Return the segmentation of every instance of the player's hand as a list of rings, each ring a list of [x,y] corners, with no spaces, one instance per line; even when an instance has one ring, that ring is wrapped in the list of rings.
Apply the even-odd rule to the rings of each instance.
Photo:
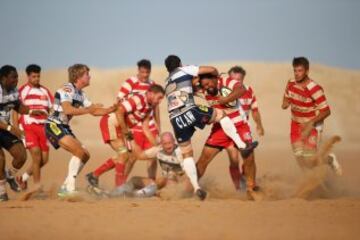
[[[302,128],[301,137],[302,139],[306,139],[310,134],[314,127],[314,125],[312,121],[302,124]]]
[[[115,112],[117,110],[118,106],[117,102],[116,104],[115,102],[113,105],[107,108],[107,112],[110,113]]]
[[[103,108],[103,104],[93,104],[89,107],[88,108],[88,112],[91,114],[95,113],[98,109]]]
[[[259,136],[264,136],[264,129],[262,125],[257,125],[256,129]]]
[[[34,109],[29,111],[29,115],[36,116],[48,116],[48,112],[44,110],[38,109]]]
[[[22,130],[21,130],[17,127],[16,126],[12,126],[10,131],[9,132],[15,136],[20,139],[22,138],[24,134]]]

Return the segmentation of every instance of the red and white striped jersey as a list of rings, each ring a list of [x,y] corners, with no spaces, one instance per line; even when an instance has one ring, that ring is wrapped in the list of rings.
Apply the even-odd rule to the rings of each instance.
[[[135,76],[133,76],[126,80],[122,85],[119,90],[117,97],[119,101],[122,101],[134,95],[135,94],[145,94],[149,89],[151,85],[155,84],[155,82],[154,81],[149,79],[147,82],[142,82]],[[153,114],[152,115],[149,124],[150,131],[151,130],[157,129],[156,128],[155,120]],[[141,124],[136,125],[138,126],[134,126],[133,131],[142,131],[142,127]]]
[[[150,80],[146,82],[141,82],[137,77],[133,76],[126,80],[122,85],[119,90],[117,97],[120,101],[131,96],[135,94],[143,94],[147,92],[150,87],[150,86],[154,84],[154,81]]]
[[[41,110],[47,112],[49,115],[49,112],[52,107],[54,100],[54,98],[50,91],[45,87],[41,85],[38,87],[33,87],[29,84],[25,84],[19,88],[19,97],[21,102],[32,110]],[[26,114],[21,116],[19,120],[21,124],[26,125],[33,124],[44,124],[48,116],[31,116]]]
[[[240,103],[245,113],[248,120],[249,118],[250,111],[258,111],[258,106],[257,102],[256,97],[252,88],[251,87],[244,84],[246,91],[239,99]]]
[[[296,84],[295,80],[290,80],[287,85],[285,93],[285,97],[289,100],[291,108],[292,116],[292,120],[299,123],[304,123],[309,121],[318,115],[319,112],[325,111],[330,109],[328,104],[323,90],[321,86],[311,79],[308,84],[304,87],[300,86],[301,85]]]
[[[218,92],[216,96],[211,95],[206,92],[208,91],[201,91],[201,93],[207,101],[212,107],[225,110],[225,111],[235,124],[244,122],[246,119],[245,113],[238,101],[232,106],[221,104],[217,104],[217,100],[218,101],[220,97],[224,97],[221,94],[223,88],[230,90],[230,92],[234,90],[235,87],[240,86],[241,86],[241,83],[237,80],[230,78],[219,78],[218,81]]]
[[[152,108],[148,103],[144,94],[135,94],[131,97],[127,98],[127,99],[122,101],[120,105],[125,109],[127,113],[126,117],[126,121],[129,128],[133,128],[136,126],[141,126],[142,121],[146,118],[145,117],[151,114],[153,109]]]

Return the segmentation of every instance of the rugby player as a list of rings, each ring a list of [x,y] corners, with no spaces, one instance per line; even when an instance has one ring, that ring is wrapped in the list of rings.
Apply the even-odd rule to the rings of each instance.
[[[112,197],[126,196],[137,197],[151,197],[156,195],[157,191],[165,187],[170,184],[177,184],[185,181],[184,177],[186,176],[184,173],[182,165],[182,154],[180,148],[176,145],[174,137],[172,133],[168,132],[163,132],[160,137],[160,145],[161,147],[157,153],[156,157],[161,169],[161,176],[156,178],[156,180],[150,178],[135,176],[133,177],[125,184],[111,193]]]
[[[89,86],[90,82],[89,67],[83,64],[74,64],[68,68],[69,81],[56,91],[54,98],[53,112],[49,116],[45,124],[45,129],[47,138],[55,149],[62,148],[72,154],[69,164],[67,177],[58,192],[58,196],[63,197],[70,196],[77,192],[75,184],[77,176],[82,169],[85,163],[89,160],[90,156],[89,152],[75,136],[70,128],[69,124],[72,117],[81,115],[90,114],[94,116],[102,116],[110,113],[116,110],[116,105],[104,109],[101,104],[94,104],[90,102],[83,91],[85,87]]]
[[[243,87],[242,83],[232,78],[219,78],[215,75],[205,74],[200,76],[200,84],[204,97],[213,108],[218,109],[222,109],[232,121],[236,127],[236,131],[243,141],[249,145],[252,144],[257,144],[257,142],[253,142],[249,125],[248,124],[247,119],[239,102],[242,92],[240,91]],[[210,135],[207,140],[197,164],[196,164],[199,178],[203,176],[208,165],[221,150],[226,149],[230,162],[230,166],[229,170],[235,187],[238,191],[240,188],[240,181],[239,158],[238,150],[232,139],[226,135],[219,123],[214,123]],[[239,150],[244,160],[244,165],[247,188],[247,192],[250,198],[254,199],[256,167],[255,166],[253,149],[250,151]],[[235,95],[237,100],[231,102],[221,101],[226,95]]]
[[[229,77],[232,79],[238,80],[245,87],[246,91],[239,99],[240,104],[246,115],[248,121],[249,119],[250,113],[251,111],[251,114],[252,118],[256,125],[256,130],[259,136],[264,136],[265,131],[263,126],[259,109],[256,96],[252,87],[243,83],[246,75],[246,73],[245,69],[240,66],[233,66],[228,72]]]
[[[318,163],[315,157],[322,134],[324,120],[330,116],[330,108],[328,104],[322,87],[309,77],[309,71],[310,65],[308,59],[304,57],[295,57],[292,62],[294,74],[294,79],[290,79],[287,84],[282,104],[283,109],[291,108],[291,128],[290,137],[293,153],[299,165],[303,169],[310,169],[318,165]],[[336,158],[335,154],[331,153],[327,159],[329,164],[338,175],[341,175],[342,170]]]
[[[23,132],[18,127],[11,124],[10,119],[11,111],[14,110],[20,114],[43,115],[42,111],[31,109],[31,110],[20,101],[17,87],[18,81],[18,74],[15,67],[8,65],[3,65],[0,70],[0,86],[1,84],[0,93],[0,201],[7,201],[8,197],[5,184],[8,182],[12,190],[17,191],[21,191],[15,179],[15,175],[24,164],[26,160],[26,150],[22,142]],[[3,149],[7,150],[13,159],[8,170],[5,171],[5,154]]]
[[[45,132],[44,125],[53,103],[53,96],[47,88],[40,84],[40,79],[41,67],[35,64],[27,65],[26,71],[28,82],[19,88],[19,94],[21,102],[25,105],[29,107],[29,109],[42,111],[43,115],[34,116],[27,114],[21,115],[14,111],[13,118],[13,124],[19,128],[24,130],[25,140],[25,145],[32,157],[32,163],[22,176],[17,177],[17,181],[23,190],[27,188],[27,182],[30,176],[33,175],[34,184],[39,184],[41,174],[40,169],[48,162],[49,156],[49,147]]]
[[[117,97],[120,102],[136,93],[145,94],[151,85],[156,83],[150,79],[151,69],[151,62],[146,59],[142,59],[137,62],[138,72],[136,76],[131,77],[124,82],[119,91]],[[151,113],[148,126],[143,126],[140,124],[132,128],[131,131],[133,135],[135,143],[139,146],[142,151],[149,149],[155,146],[159,135],[161,125],[160,122],[160,113],[159,106],[156,106],[153,112]],[[148,165],[147,169],[149,177],[155,179],[157,167],[155,159],[148,159],[147,163]],[[128,172],[132,169],[136,159],[130,159],[128,166],[129,167]],[[145,135],[143,128],[149,128],[151,135]]]
[[[189,178],[195,193],[201,201],[206,198],[207,193],[199,186],[195,163],[194,164],[193,153],[191,142],[191,138],[196,129],[195,127],[202,129],[208,124],[215,122],[219,122],[225,133],[232,138],[239,149],[253,149],[255,146],[251,144],[247,146],[240,138],[232,121],[225,114],[222,110],[210,108],[203,106],[197,106],[194,101],[194,93],[193,86],[197,84],[194,78],[201,74],[209,74],[217,76],[218,72],[216,68],[208,66],[183,66],[179,57],[174,55],[170,55],[165,60],[165,65],[169,74],[166,83],[166,95],[168,103],[169,118],[175,133],[175,136],[183,155],[183,167],[185,172]],[[237,98],[230,95],[221,100],[232,101]],[[244,88],[239,90],[243,92]]]
[[[99,183],[98,178],[105,172],[111,169],[115,168],[115,185],[118,187],[125,183],[129,171],[126,171],[126,167],[129,157],[129,152],[136,143],[131,143],[133,139],[131,129],[138,126],[142,126],[143,135],[149,139],[153,139],[151,143],[155,146],[156,142],[152,135],[149,126],[151,115],[155,108],[157,108],[164,96],[165,90],[160,85],[152,84],[146,92],[145,94],[135,94],[119,103],[119,106],[116,114],[110,114],[102,117],[100,125],[104,142],[111,146],[117,154],[117,158],[111,158],[104,163],[95,170],[87,175],[87,179],[89,184],[94,187],[98,187]],[[148,148],[143,151],[146,153],[146,159],[156,157],[153,152],[154,148]],[[135,155],[140,150],[136,150]],[[136,157],[140,157],[137,154]]]

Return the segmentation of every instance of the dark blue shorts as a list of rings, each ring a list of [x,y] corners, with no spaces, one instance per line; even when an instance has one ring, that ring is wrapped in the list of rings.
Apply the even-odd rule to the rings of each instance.
[[[175,117],[170,120],[178,143],[189,141],[193,135],[196,130],[195,126],[196,127],[202,129],[209,123],[213,114],[214,109],[209,107],[203,106],[197,106],[192,108],[181,114]]]
[[[6,148],[4,149],[8,150],[14,145],[18,143],[21,143],[22,145],[22,141],[14,135],[10,133],[10,132],[6,130],[0,129],[0,148]]]
[[[59,143],[60,139],[67,135],[74,136],[72,137],[76,138],[69,126],[70,125],[58,124],[54,122],[47,122],[45,125],[45,130],[46,136],[49,141],[55,149],[58,149],[60,147]]]

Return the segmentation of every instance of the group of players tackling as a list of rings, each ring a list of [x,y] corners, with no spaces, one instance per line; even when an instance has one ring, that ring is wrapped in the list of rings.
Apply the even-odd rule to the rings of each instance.
[[[76,192],[76,179],[90,157],[89,152],[71,130],[69,123],[73,116],[89,114],[100,117],[100,128],[104,143],[109,145],[115,154],[86,175],[89,192],[98,196],[119,196],[150,197],[156,195],[163,188],[170,184],[184,183],[187,191],[192,192],[202,201],[207,197],[207,192],[199,185],[199,180],[204,174],[208,165],[221,150],[225,149],[229,158],[229,172],[236,191],[245,190],[249,199],[256,200],[262,190],[256,184],[256,169],[254,151],[259,142],[253,140],[249,123],[250,113],[255,123],[258,136],[265,135],[254,91],[251,87],[244,84],[245,70],[241,67],[235,66],[230,69],[227,77],[220,76],[216,68],[208,66],[183,65],[179,57],[170,54],[165,60],[165,66],[169,74],[165,82],[165,88],[150,79],[151,63],[145,59],[138,61],[138,74],[126,80],[121,86],[114,104],[106,108],[99,104],[92,103],[82,90],[90,84],[90,69],[84,64],[75,64],[68,68],[69,80],[52,95],[50,91],[40,83],[41,68],[37,65],[29,65],[26,69],[28,82],[17,89],[18,75],[15,67],[8,65],[3,66],[0,70],[1,87],[0,92],[0,201],[8,201],[6,183],[15,192],[25,191],[21,199],[26,200],[41,191],[41,168],[49,161],[49,141],[55,149],[62,148],[71,153],[67,175],[58,192],[59,197],[75,196]],[[303,57],[293,58],[294,78],[287,83],[282,106],[283,110],[291,106],[291,141],[294,155],[301,168],[310,169],[319,164],[315,159],[324,120],[331,114],[322,87],[309,77],[309,61]],[[195,163],[191,139],[197,129],[202,129],[207,125],[212,125],[211,132],[205,143],[199,159]],[[159,104],[164,98],[167,100],[169,117],[174,133],[161,131]],[[115,189],[109,192],[102,189],[99,182],[100,176],[110,170],[115,170]],[[148,162],[147,177],[137,176],[127,179],[136,160],[144,160]],[[330,154],[327,163],[337,174],[341,174],[341,168],[334,154]],[[21,176],[17,174],[27,159],[26,148],[30,152],[32,163]],[[5,148],[13,158],[9,167],[5,165]],[[195,104],[195,96],[205,99],[209,106]],[[27,188],[29,177],[33,175],[33,186]],[[158,163],[161,170],[161,176],[156,175]],[[240,165],[240,155],[244,163]]]

